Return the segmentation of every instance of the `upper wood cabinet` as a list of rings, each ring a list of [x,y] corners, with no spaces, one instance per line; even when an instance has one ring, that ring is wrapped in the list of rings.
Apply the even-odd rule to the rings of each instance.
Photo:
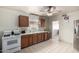
[[[40,25],[41,27],[45,27],[45,18],[41,16],[39,17]]]
[[[19,27],[28,27],[29,25],[29,17],[28,16],[24,16],[20,15],[19,18]]]

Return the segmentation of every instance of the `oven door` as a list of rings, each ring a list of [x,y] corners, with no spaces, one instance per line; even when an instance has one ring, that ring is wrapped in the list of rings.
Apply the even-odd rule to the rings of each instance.
[[[11,36],[13,37],[6,38],[2,40],[2,49],[4,50],[13,49],[21,46],[21,42],[20,44],[21,40],[20,36]]]

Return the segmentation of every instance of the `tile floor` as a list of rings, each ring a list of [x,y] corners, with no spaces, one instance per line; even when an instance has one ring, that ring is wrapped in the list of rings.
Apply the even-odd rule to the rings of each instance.
[[[43,42],[37,44],[23,49],[18,53],[76,53],[79,52],[74,49],[72,44],[67,43],[60,41],[61,42],[56,41],[58,42],[54,42],[51,38],[50,40]]]

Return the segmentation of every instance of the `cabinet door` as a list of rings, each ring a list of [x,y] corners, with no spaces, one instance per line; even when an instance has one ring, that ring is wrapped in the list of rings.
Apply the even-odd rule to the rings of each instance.
[[[44,17],[40,17],[39,19],[40,21],[40,25],[41,27],[45,27],[45,18]]]
[[[46,40],[50,39],[48,37],[48,33],[45,33],[44,38]]]
[[[21,39],[21,48],[29,47],[28,46],[28,39],[29,41],[28,36],[22,36]]]
[[[39,32],[38,37],[38,42],[41,42],[41,34]]]
[[[79,38],[75,38],[74,41],[74,48],[76,48],[79,52]]]
[[[45,33],[41,33],[41,41],[44,41],[44,37]]]
[[[37,34],[33,34],[33,44],[37,43]]]
[[[19,27],[28,27],[29,25],[29,17],[27,16],[19,16]]]
[[[33,34],[29,35],[29,45],[32,45],[33,43],[33,35],[31,35]]]

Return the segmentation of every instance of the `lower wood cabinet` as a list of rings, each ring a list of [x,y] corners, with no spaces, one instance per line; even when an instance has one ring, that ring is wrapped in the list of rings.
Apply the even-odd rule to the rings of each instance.
[[[44,40],[48,40],[49,39],[47,31],[44,35]]]
[[[29,46],[29,41],[28,43],[29,39],[29,36],[27,35],[25,35],[21,37],[21,48],[24,48]]]
[[[33,44],[36,44],[38,39],[37,34],[33,34],[33,39],[32,37],[33,41]]]
[[[39,32],[37,35],[38,39],[38,43],[41,42],[41,34]]]
[[[21,38],[21,48],[25,48],[29,46],[33,45],[40,42],[45,41],[49,39],[49,33],[47,32],[43,33],[38,33],[26,35],[22,35]]]
[[[33,35],[31,33],[29,36],[29,46],[33,44]]]
[[[44,37],[45,33],[41,33],[41,41],[46,41],[44,40],[45,38]]]

